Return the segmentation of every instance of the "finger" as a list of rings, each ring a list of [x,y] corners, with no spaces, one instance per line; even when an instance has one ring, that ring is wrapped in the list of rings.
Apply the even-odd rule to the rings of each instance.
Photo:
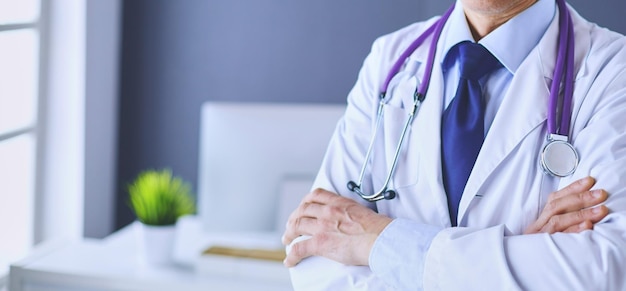
[[[296,220],[300,217],[310,217],[314,218],[319,217],[322,212],[323,205],[315,203],[303,202],[289,215],[286,227],[288,228],[294,220]]]
[[[314,218],[318,217],[317,212],[320,211],[321,205],[313,203],[303,202],[289,215],[289,216],[285,226],[285,233],[289,232],[289,231],[293,232],[295,227],[298,223],[299,219],[302,217],[307,217]],[[283,235],[283,240],[291,236]],[[285,242],[286,243],[290,243],[290,240]]]
[[[588,176],[575,181],[564,188],[554,192],[550,195],[552,199],[557,199],[567,195],[574,194],[590,190],[593,185],[594,185],[596,181],[593,177]]]
[[[318,218],[324,215],[327,210],[326,209],[331,207],[331,206],[318,203],[314,202],[304,202],[298,208],[300,217],[301,216],[306,217]]]
[[[592,222],[587,220],[588,221],[584,221],[581,223],[580,224],[571,226],[563,231],[565,233],[578,233],[586,230],[590,230],[593,229],[593,224]]]
[[[547,202],[535,223],[533,223],[532,230],[526,232],[532,233],[539,232],[548,222],[548,220],[559,213],[560,204],[558,199],[564,197],[582,192],[587,191],[595,184],[595,180],[590,176],[580,179],[557,191],[551,193],[548,197]]]
[[[316,250],[318,247],[316,238],[312,236],[312,238],[300,241],[297,242],[291,245],[290,250],[287,255],[283,263],[286,267],[292,267],[296,265],[305,258],[312,256],[316,254]]]
[[[313,235],[319,232],[322,228],[319,223],[317,219],[308,217],[299,217],[298,219],[294,220],[286,230],[282,238],[283,245],[289,245],[293,240],[302,235]]]
[[[295,238],[299,236],[296,231],[297,225],[302,216],[301,215],[301,205],[297,208],[291,213],[287,221],[285,226],[285,230],[281,238],[282,243],[285,245],[289,245]]]
[[[592,224],[597,222],[604,218],[609,212],[607,206],[601,205],[593,208],[583,209],[578,211],[566,213],[565,214],[553,216],[548,222],[541,230],[540,232],[547,233],[563,232],[573,226],[577,226],[586,221],[592,222]]]
[[[348,199],[332,192],[320,188],[316,188],[318,189],[315,189],[304,197],[303,202],[315,203],[322,204],[330,204],[335,203],[336,200],[341,199]]]
[[[571,212],[586,208],[597,205],[605,201],[608,197],[608,193],[601,189],[596,190],[587,191],[575,194],[568,195],[557,199],[552,201],[552,211],[557,214]]]
[[[292,240],[301,235],[312,235],[325,229],[327,230],[334,229],[336,225],[330,223],[335,220],[329,219],[332,211],[336,207],[309,202],[303,202],[290,216],[287,223],[285,233],[283,236],[282,240],[285,245],[290,243]]]
[[[602,205],[588,209],[583,209],[576,211],[551,217],[544,225],[539,225],[536,223],[532,225],[525,230],[524,234],[561,232],[574,233],[580,232],[585,230],[593,228],[593,224],[603,219],[609,212],[607,206]]]
[[[572,194],[550,201],[545,207],[540,217],[537,221],[539,226],[548,224],[550,219],[557,215],[568,213],[574,213],[582,209],[597,205],[605,201],[609,197],[606,191],[600,189],[600,190],[587,191],[582,193]]]
[[[579,195],[579,201],[582,203],[574,206],[573,209],[581,207],[579,209],[595,206],[606,201],[608,198],[608,194],[605,190],[601,189],[597,189],[595,190],[587,191]],[[559,199],[566,199],[566,197],[562,197],[564,198]]]
[[[548,223],[550,219],[556,215],[577,211],[581,209],[597,205],[605,201],[608,197],[607,192],[601,189],[597,190],[577,192],[568,192],[572,189],[565,191],[567,187],[557,191],[563,193],[567,192],[570,194],[556,198],[551,197],[552,199],[548,201],[542,212],[537,220],[536,224],[539,228]],[[575,184],[568,185],[569,187]],[[575,190],[581,189],[579,188]]]

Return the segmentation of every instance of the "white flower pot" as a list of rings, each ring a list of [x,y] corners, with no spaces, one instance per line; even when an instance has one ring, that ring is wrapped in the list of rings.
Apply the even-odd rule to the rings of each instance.
[[[175,225],[165,226],[156,226],[140,223],[140,247],[142,259],[149,264],[160,265],[168,264],[172,262],[172,256],[175,237]]]

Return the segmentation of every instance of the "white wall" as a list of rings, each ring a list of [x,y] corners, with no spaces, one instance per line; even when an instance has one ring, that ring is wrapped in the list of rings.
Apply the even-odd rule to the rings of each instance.
[[[40,106],[38,130],[41,145],[38,150],[38,162],[35,225],[35,242],[61,237],[76,238],[84,236],[103,237],[113,230],[114,179],[117,121],[117,100],[118,58],[120,15],[120,0],[55,0],[42,2],[44,14],[42,14],[42,51],[41,88],[43,96]]]
[[[39,137],[38,162],[35,223],[35,242],[55,237],[78,237],[82,234],[83,198],[84,138],[84,55],[85,0],[60,0],[56,1],[42,1],[43,8],[42,21],[42,62],[40,84],[43,96],[39,109],[38,131]]]

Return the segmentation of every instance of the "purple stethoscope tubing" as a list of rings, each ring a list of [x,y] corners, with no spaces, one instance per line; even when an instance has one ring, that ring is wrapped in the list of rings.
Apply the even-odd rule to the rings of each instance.
[[[557,58],[551,86],[548,113],[548,133],[555,134],[562,136],[568,136],[571,114],[571,108],[573,91],[574,52],[574,41],[572,20],[564,0],[556,0],[560,12],[559,25],[560,29],[559,36],[559,44]],[[562,99],[559,96],[561,81],[564,81],[564,93]],[[560,112],[557,110],[559,101],[562,103]],[[557,119],[558,114],[561,118]]]
[[[428,36],[435,34],[431,42],[426,66],[420,87],[416,91],[416,97],[420,97],[421,99],[425,98],[426,92],[430,83],[430,79],[434,62],[437,43],[444,25],[454,9],[454,4],[444,13],[441,18],[434,23],[415,40],[401,55],[392,67],[383,84],[381,92],[381,98],[385,97],[389,84],[394,76],[398,73],[408,57],[421,45],[422,45]]]

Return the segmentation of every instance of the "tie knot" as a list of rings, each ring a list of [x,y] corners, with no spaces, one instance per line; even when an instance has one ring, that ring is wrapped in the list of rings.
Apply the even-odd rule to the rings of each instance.
[[[483,45],[470,42],[461,42],[453,47],[448,54],[452,63],[457,58],[459,62],[460,74],[461,78],[477,81],[484,76],[503,66]]]

